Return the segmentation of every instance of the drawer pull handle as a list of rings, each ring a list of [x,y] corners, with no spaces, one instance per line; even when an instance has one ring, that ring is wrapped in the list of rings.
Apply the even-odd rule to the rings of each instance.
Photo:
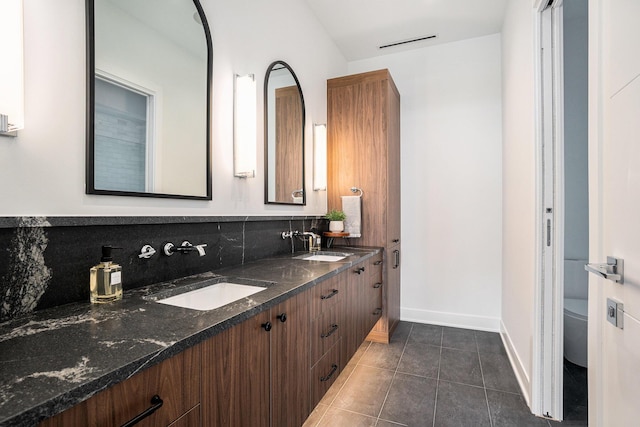
[[[163,405],[163,401],[159,395],[155,395],[150,399],[151,406],[147,409],[124,424],[123,423],[122,427],[130,427],[138,423],[155,412],[157,410]]]
[[[361,274],[365,271],[365,267],[360,267],[354,271],[356,272],[354,273]]]
[[[380,260],[376,261],[373,263],[373,265],[378,266],[382,264],[382,261]]]
[[[268,332],[272,329],[272,325],[271,322],[267,321],[267,322],[262,324],[261,326],[264,330]]]
[[[338,325],[337,324],[333,324],[328,332],[321,334],[321,338],[326,338],[330,336],[338,329]]]
[[[399,239],[393,239],[392,241],[393,243],[397,243],[401,240]]]
[[[321,296],[321,300],[325,300],[331,298],[336,295],[339,291],[338,289],[333,289],[331,293],[327,295],[323,295]]]
[[[326,375],[320,378],[320,381],[323,382],[330,380],[333,375],[337,370],[338,369],[338,365],[333,363],[331,371]]]
[[[282,323],[286,322],[287,318],[287,317],[286,313],[281,313],[283,314],[277,315],[277,317]]]
[[[382,287],[383,283],[382,282],[378,282],[374,284],[373,287],[373,288],[378,289]]]
[[[381,314],[382,313],[382,309],[380,308],[376,308],[372,314],[375,316],[377,316]]]

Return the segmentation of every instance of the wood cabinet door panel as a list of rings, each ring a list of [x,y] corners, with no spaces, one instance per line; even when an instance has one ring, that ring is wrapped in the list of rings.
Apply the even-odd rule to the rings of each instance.
[[[224,426],[251,426],[268,427],[270,411],[269,404],[269,344],[270,334],[261,326],[269,320],[269,312],[263,312],[215,336],[203,343],[203,368],[202,413],[203,426],[213,427]]]

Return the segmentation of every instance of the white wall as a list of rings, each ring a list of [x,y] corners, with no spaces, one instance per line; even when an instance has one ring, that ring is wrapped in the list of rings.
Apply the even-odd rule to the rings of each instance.
[[[502,329],[505,334],[511,355],[515,359],[516,371],[522,382],[526,393],[530,393],[530,380],[532,365],[532,348],[534,305],[536,250],[535,230],[536,174],[535,126],[534,44],[533,13],[532,3],[527,1],[509,1],[507,5],[502,33],[503,119],[503,155],[502,162],[503,180],[502,237],[503,249],[502,284]]]
[[[502,147],[501,130],[501,71],[500,34],[393,54],[349,63],[349,74],[388,67],[401,94],[402,263],[401,317],[405,320],[491,330],[498,330],[500,317],[502,244],[501,237]]]
[[[346,61],[305,4],[297,0],[238,0],[231,2],[201,0],[211,26],[214,44],[213,131],[213,198],[212,202],[84,195],[85,152],[85,14],[84,0],[29,0],[25,6],[25,128],[16,139],[0,138],[0,216],[47,215],[235,215],[324,214],[326,210],[326,193],[312,191],[312,157],[307,155],[307,207],[267,206],[263,204],[264,181],[263,177],[262,86],[267,66],[274,60],[280,59],[289,63],[298,75],[304,94],[307,111],[306,142],[307,154],[312,151],[312,122],[326,123],[326,78],[346,73]],[[232,122],[234,73],[255,73],[258,81],[258,178],[245,180],[233,177]]]

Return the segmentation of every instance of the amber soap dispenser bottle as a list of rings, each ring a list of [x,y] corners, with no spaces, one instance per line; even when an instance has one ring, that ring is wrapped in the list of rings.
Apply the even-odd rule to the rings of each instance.
[[[102,246],[102,257],[99,264],[90,269],[90,299],[91,303],[106,303],[122,299],[122,270],[121,266],[113,262],[112,249],[122,249],[117,247],[107,246]]]

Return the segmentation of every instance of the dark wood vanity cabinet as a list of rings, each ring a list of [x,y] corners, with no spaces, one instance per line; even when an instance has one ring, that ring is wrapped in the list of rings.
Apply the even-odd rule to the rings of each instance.
[[[350,238],[348,244],[384,247],[385,266],[383,270],[382,314],[367,339],[387,343],[400,318],[400,271],[398,267],[400,248],[400,95],[387,69],[327,80],[327,87],[328,209],[341,209],[341,196],[351,195],[350,188],[355,187],[362,190],[362,237]]]
[[[227,330],[203,343],[203,365],[202,412],[203,426],[249,426],[253,427],[284,426],[300,426],[310,413],[309,376],[309,290],[290,298],[267,311],[261,313]]]
[[[163,406],[135,426],[207,427],[234,426],[268,427],[300,427],[342,371],[381,315],[383,256],[379,253],[260,313],[157,365],[145,370],[62,413],[41,423],[39,427],[94,426],[119,427],[151,406],[151,397],[157,394],[164,400]]]
[[[164,426],[179,427],[200,425],[200,373],[201,351],[200,346],[196,346],[145,370],[99,393],[87,400],[39,424],[40,427],[96,426],[103,427],[120,427],[153,406],[152,397],[157,394],[163,402],[161,407],[139,422],[135,427],[153,427]]]

